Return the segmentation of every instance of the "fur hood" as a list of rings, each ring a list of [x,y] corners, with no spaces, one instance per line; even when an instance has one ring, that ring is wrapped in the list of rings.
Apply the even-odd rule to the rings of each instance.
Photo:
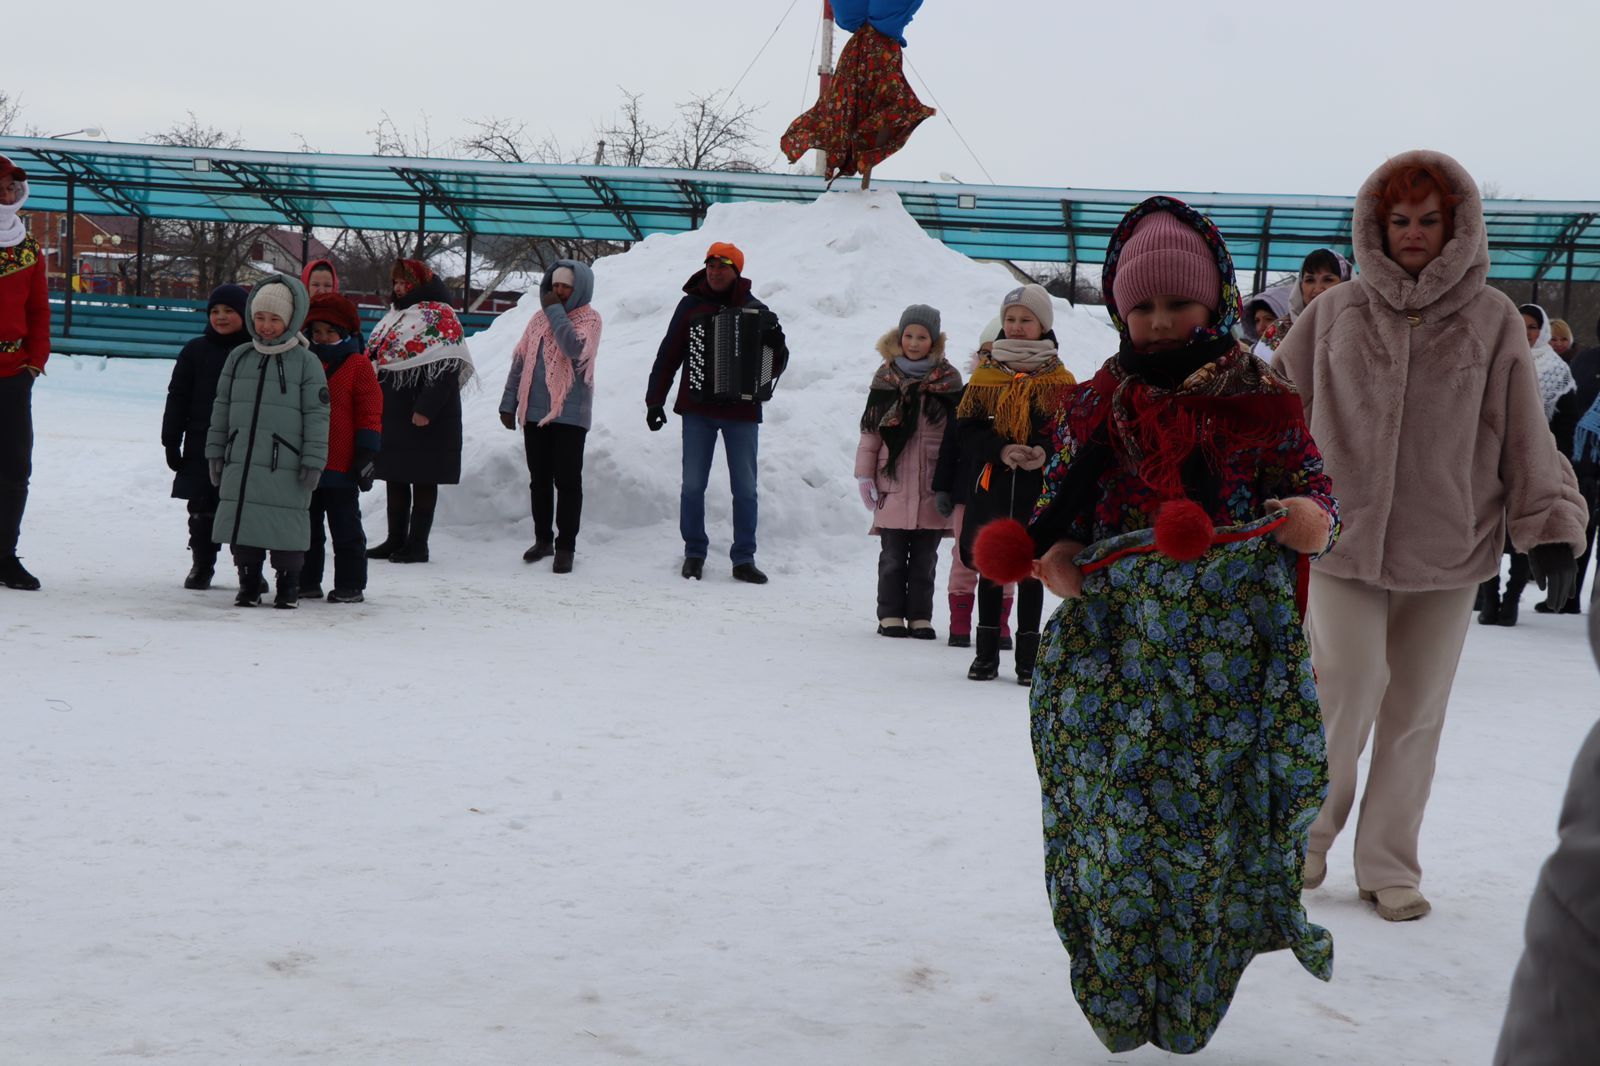
[[[903,354],[899,340],[900,330],[892,329],[881,336],[875,348],[885,363],[891,364]],[[936,363],[944,360],[948,335],[942,331],[934,341],[929,357],[932,362]]]
[[[1454,159],[1436,151],[1416,150],[1399,154],[1378,168],[1361,187],[1353,213],[1352,233],[1355,256],[1362,269],[1355,280],[1394,310],[1404,312],[1428,310],[1431,318],[1440,318],[1461,309],[1484,289],[1491,259],[1480,193],[1470,174]],[[1386,254],[1384,247],[1385,222],[1379,212],[1381,189],[1393,169],[1412,162],[1434,166],[1460,201],[1454,208],[1454,232],[1437,257],[1414,278]]]

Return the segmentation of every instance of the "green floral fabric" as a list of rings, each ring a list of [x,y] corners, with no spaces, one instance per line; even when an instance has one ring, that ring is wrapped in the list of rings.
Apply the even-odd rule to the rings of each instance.
[[[1077,558],[1086,573],[1083,598],[1064,602],[1046,626],[1031,697],[1032,736],[1042,791],[1046,881],[1057,931],[1070,956],[1073,993],[1102,1042],[1114,1052],[1149,1043],[1172,1052],[1193,1052],[1205,1046],[1226,1012],[1243,971],[1255,954],[1288,947],[1315,977],[1331,979],[1332,935],[1309,922],[1300,901],[1306,836],[1327,791],[1325,742],[1308,649],[1296,610],[1296,555],[1263,534],[1271,519],[1217,531],[1241,539],[1214,546],[1198,560],[1182,564],[1154,551],[1150,529],[1099,541]]]

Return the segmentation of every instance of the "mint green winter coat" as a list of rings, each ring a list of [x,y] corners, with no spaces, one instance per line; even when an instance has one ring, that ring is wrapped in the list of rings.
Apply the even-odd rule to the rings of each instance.
[[[306,291],[296,279],[278,275],[259,284],[249,296],[244,318],[253,340],[231,351],[222,369],[207,439],[206,458],[225,462],[212,538],[219,542],[265,549],[305,551],[310,543],[309,505],[312,491],[299,478],[303,468],[323,470],[328,456],[329,394],[321,363],[300,335],[310,304]],[[254,330],[253,310],[259,296],[271,285],[288,286],[293,298],[293,317],[283,341],[295,342],[281,352],[263,352]]]

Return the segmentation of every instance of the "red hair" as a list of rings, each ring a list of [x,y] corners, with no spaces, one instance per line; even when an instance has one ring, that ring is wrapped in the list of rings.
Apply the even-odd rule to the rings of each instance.
[[[1454,194],[1442,174],[1430,164],[1414,162],[1395,167],[1384,180],[1378,192],[1378,210],[1380,218],[1387,216],[1397,204],[1417,202],[1426,199],[1431,192],[1438,194],[1446,242],[1454,236],[1454,209],[1463,199],[1460,195]]]

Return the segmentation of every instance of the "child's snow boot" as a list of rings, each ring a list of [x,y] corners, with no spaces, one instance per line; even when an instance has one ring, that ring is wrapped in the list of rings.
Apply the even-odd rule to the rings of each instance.
[[[259,605],[264,590],[263,565],[258,564],[238,566],[239,590],[234,602],[237,607],[254,607]]]
[[[183,588],[190,590],[209,590],[215,569],[216,552],[208,550],[192,549],[193,564],[184,581]]]
[[[1483,625],[1498,625],[1500,610],[1500,580],[1498,575],[1480,583],[1475,606],[1478,612],[1478,624]]]
[[[276,574],[276,593],[273,606],[278,609],[296,609],[298,604],[300,571],[279,570]]]
[[[1013,640],[1010,625],[1010,618],[1013,606],[1013,597],[1008,595],[1003,597],[1001,610],[999,644],[999,650],[1006,651],[1013,649]]]
[[[975,596],[970,593],[948,593],[950,620],[948,646],[962,648],[969,647],[971,643],[971,628]]]
[[[1000,633],[999,627],[979,625],[976,628],[976,653],[968,673],[969,680],[992,680],[998,676],[999,668]]]
[[[1525,578],[1519,580],[1517,575],[1513,574],[1507,580],[1504,594],[1500,601],[1496,624],[1503,627],[1513,627],[1518,624],[1519,616],[1520,599],[1527,582]]]
[[[1015,664],[1017,684],[1027,686],[1032,684],[1036,657],[1040,642],[1040,634],[1036,632],[1023,632],[1016,635]]]

